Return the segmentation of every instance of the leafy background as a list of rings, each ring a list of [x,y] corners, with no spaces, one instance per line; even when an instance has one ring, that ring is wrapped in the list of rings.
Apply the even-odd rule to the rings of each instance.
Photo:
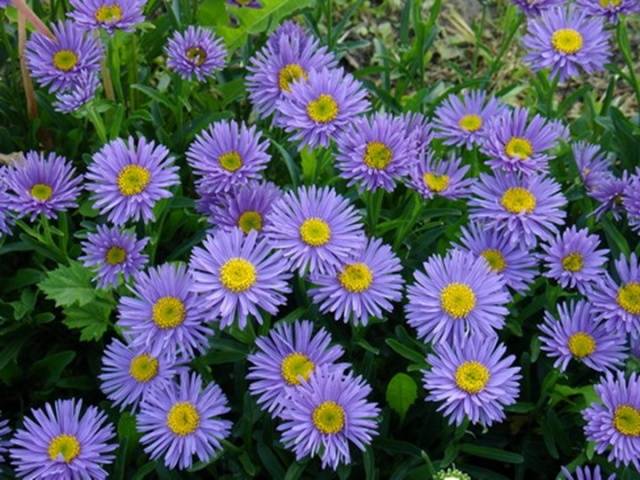
[[[183,183],[172,198],[157,205],[155,224],[138,226],[139,234],[151,236],[149,253],[153,263],[188,260],[189,250],[203,239],[206,224],[194,210],[193,178],[183,154],[197,133],[214,120],[233,118],[255,122],[272,143],[268,178],[285,187],[307,184],[333,185],[364,211],[368,234],[383,237],[403,260],[405,280],[410,281],[413,273],[430,254],[446,252],[467,220],[466,203],[437,199],[426,203],[415,193],[400,187],[392,194],[360,195],[337,178],[330,150],[299,154],[282,132],[253,117],[244,86],[245,64],[283,17],[296,16],[342,59],[342,63],[369,87],[375,107],[392,112],[419,111],[429,114],[446,95],[467,88],[486,88],[510,104],[522,104],[545,115],[562,119],[570,125],[574,139],[589,139],[616,155],[618,168],[632,169],[639,164],[640,130],[638,123],[638,19],[618,26],[616,54],[608,73],[558,87],[541,75],[533,75],[521,63],[522,18],[508,1],[360,0],[263,0],[265,9],[240,11],[226,8],[224,0],[149,0],[145,9],[147,20],[134,35],[118,33],[109,43],[109,60],[117,101],[96,100],[89,109],[73,116],[53,112],[49,95],[37,88],[38,116],[28,118],[17,55],[16,11],[8,8],[0,20],[0,152],[4,154],[32,149],[53,150],[72,159],[82,171],[93,153],[109,139],[137,133],[165,144],[178,158]],[[595,373],[577,366],[562,376],[541,353],[536,330],[544,312],[571,295],[540,277],[525,297],[516,296],[502,338],[524,371],[519,402],[508,409],[508,420],[487,430],[465,424],[454,429],[424,399],[421,376],[427,350],[405,323],[400,304],[391,315],[364,328],[347,326],[319,314],[306,293],[308,286],[300,279],[278,319],[307,318],[327,328],[346,351],[346,359],[373,385],[375,401],[384,406],[379,435],[373,445],[336,473],[320,470],[317,460],[299,462],[279,444],[274,422],[259,410],[246,389],[247,356],[257,335],[265,334],[275,319],[248,328],[216,333],[207,354],[193,361],[192,367],[207,380],[216,380],[231,400],[234,429],[222,455],[187,472],[171,472],[147,458],[140,447],[133,416],[112,409],[99,390],[100,357],[106,343],[117,333],[114,326],[116,300],[126,289],[110,292],[94,289],[90,273],[75,259],[80,255],[79,241],[102,220],[85,197],[80,207],[50,224],[17,224],[13,237],[0,239],[0,409],[13,425],[30,409],[57,398],[80,397],[105,409],[117,428],[120,445],[110,479],[254,478],[429,479],[438,469],[454,464],[478,479],[554,479],[561,465],[591,462],[612,470],[584,439],[580,411],[594,399]],[[170,32],[194,23],[211,26],[223,37],[233,54],[226,69],[206,85],[185,82],[167,72],[161,50]],[[596,223],[589,214],[595,206],[581,186],[567,145],[559,150],[551,170],[570,200],[568,221],[600,234],[614,256],[639,250],[635,234],[608,218]],[[68,0],[33,1],[34,11],[47,22],[63,17],[69,9]],[[463,154],[475,173],[486,170],[476,150]],[[640,479],[632,468],[617,471],[623,480]],[[626,368],[640,370],[634,359]],[[232,28],[230,12],[240,23]]]

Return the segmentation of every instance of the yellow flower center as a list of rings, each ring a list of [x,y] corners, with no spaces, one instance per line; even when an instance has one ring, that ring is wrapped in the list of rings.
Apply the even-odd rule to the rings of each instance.
[[[185,54],[187,58],[190,63],[196,66],[201,66],[207,59],[207,53],[202,47],[198,46],[192,46],[186,50]]]
[[[64,49],[56,52],[53,56],[53,63],[56,68],[61,71],[66,72],[71,70],[75,67],[78,62],[78,55],[73,51]]]
[[[339,433],[344,428],[345,422],[345,412],[342,406],[333,401],[324,401],[314,409],[312,416],[313,423],[321,433],[329,435]]]
[[[235,293],[243,292],[251,288],[257,282],[257,275],[255,266],[248,260],[241,258],[231,258],[224,263],[220,269],[219,277],[221,282],[225,288]]]
[[[300,227],[299,231],[302,241],[308,245],[315,247],[323,246],[329,242],[331,238],[331,230],[327,222],[317,217],[313,217],[305,220]]]
[[[309,103],[307,106],[307,113],[310,119],[315,122],[324,124],[332,121],[337,118],[339,111],[338,105],[335,99],[329,94],[323,94]]]
[[[611,9],[620,6],[622,2],[622,0],[599,0],[599,5],[603,8],[609,8]]]
[[[528,189],[521,187],[513,187],[506,190],[501,199],[501,204],[508,212],[517,214],[524,213],[531,213],[535,210],[537,202],[535,197]]]
[[[468,132],[474,132],[482,128],[483,122],[482,118],[476,114],[467,114],[460,119],[458,123],[459,127]]]
[[[578,272],[582,270],[584,263],[582,254],[578,252],[574,252],[569,254],[562,259],[562,263],[563,267],[566,271],[574,272]]]
[[[476,304],[476,297],[474,292],[469,285],[462,283],[450,283],[440,291],[440,301],[442,309],[449,315],[454,318],[464,318],[473,310]]]
[[[119,5],[115,4],[106,4],[100,7],[99,7],[95,14],[95,19],[100,23],[114,23],[122,19],[123,15],[122,9]]]
[[[487,367],[481,363],[476,361],[466,361],[457,368],[455,374],[455,381],[458,388],[470,394],[476,394],[482,391],[486,386],[490,379],[490,373]]]
[[[519,137],[512,137],[507,143],[505,147],[505,152],[508,156],[512,158],[516,158],[520,160],[527,160],[533,153],[533,147],[530,141],[525,138]]]
[[[151,172],[146,168],[135,164],[131,164],[126,166],[119,172],[117,180],[118,187],[122,195],[127,196],[132,196],[142,193],[147,187],[151,178]]]
[[[179,327],[183,322],[186,315],[186,309],[183,302],[178,298],[170,296],[166,296],[158,299],[153,306],[152,313],[152,317],[155,324],[162,329],[169,329]]]
[[[261,231],[263,223],[261,214],[256,211],[246,211],[241,214],[238,220],[238,227],[246,234],[250,233],[251,230]]]
[[[581,359],[590,355],[595,352],[596,346],[595,338],[586,332],[576,332],[568,338],[568,347],[572,355],[577,358]]]
[[[438,193],[443,191],[447,189],[450,183],[450,177],[447,175],[440,175],[428,172],[423,175],[423,181],[426,186],[432,191]]]
[[[291,92],[291,84],[301,79],[307,80],[308,76],[306,72],[301,65],[297,64],[288,64],[281,69],[279,73],[279,87],[281,91]]]
[[[105,256],[105,261],[110,265],[117,265],[123,263],[126,259],[126,253],[125,249],[117,246],[112,246],[107,252]]]
[[[619,306],[632,315],[640,315],[640,283],[634,282],[630,282],[619,289],[617,299]]]
[[[132,359],[130,363],[129,372],[130,376],[138,382],[145,383],[155,378],[158,372],[159,364],[158,360],[151,355],[146,353],[137,356]]]
[[[506,261],[504,256],[499,250],[495,249],[487,249],[480,253],[489,264],[491,270],[499,273],[503,271],[506,267]]]
[[[80,453],[81,448],[78,440],[74,435],[62,434],[53,438],[50,442],[48,448],[48,453],[50,460],[55,461],[61,456],[66,463],[71,463]]]
[[[301,382],[300,377],[305,381],[309,379],[314,370],[315,366],[309,357],[303,354],[295,352],[288,355],[282,360],[281,367],[281,374],[284,380],[290,385],[299,385]]]
[[[623,435],[636,437],[640,436],[640,410],[629,405],[621,405],[616,408],[614,416],[614,423],[615,429]]]
[[[234,151],[230,151],[219,156],[218,160],[221,167],[226,170],[230,172],[234,172],[241,168],[243,164],[242,158],[238,152]]]
[[[178,402],[173,405],[166,416],[166,424],[173,433],[179,436],[186,436],[196,431],[200,422],[200,416],[198,411],[195,406],[190,402],[184,401],[186,402]]]
[[[31,194],[33,198],[39,201],[43,202],[49,200],[51,197],[53,192],[52,187],[46,184],[39,183],[33,185],[31,189]]]
[[[558,52],[566,54],[574,54],[582,49],[583,45],[583,36],[577,30],[569,28],[565,28],[554,31],[551,40],[553,46]]]
[[[363,161],[368,167],[379,170],[382,170],[386,168],[392,160],[393,154],[391,150],[382,142],[373,141],[368,143],[365,152]]]
[[[352,293],[358,293],[368,290],[373,280],[373,273],[366,263],[354,263],[346,266],[338,277],[341,284],[344,289]]]

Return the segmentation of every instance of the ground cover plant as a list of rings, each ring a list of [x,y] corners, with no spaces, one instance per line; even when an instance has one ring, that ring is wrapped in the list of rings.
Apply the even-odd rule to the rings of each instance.
[[[36,479],[438,479],[640,479],[640,165],[639,0],[388,1],[342,0],[0,0],[0,477]]]

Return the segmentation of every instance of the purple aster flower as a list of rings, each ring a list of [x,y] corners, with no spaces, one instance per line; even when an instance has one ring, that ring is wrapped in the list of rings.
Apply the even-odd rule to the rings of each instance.
[[[572,150],[579,174],[586,189],[590,192],[600,187],[600,184],[608,179],[611,175],[610,169],[612,164],[609,159],[601,150],[599,146],[590,144],[586,142],[577,142],[572,145]]]
[[[562,303],[558,306],[559,322],[549,312],[545,312],[545,320],[540,326],[541,334],[540,339],[542,343],[541,350],[545,351],[549,357],[554,359],[554,366],[564,373],[570,360],[574,359],[597,371],[603,372],[612,369],[619,368],[627,358],[626,337],[623,332],[608,332],[603,325],[593,320],[594,315],[591,304],[586,301]]]
[[[234,6],[240,7],[240,8],[244,7],[249,8],[262,8],[262,5],[259,0],[227,0],[227,4]]]
[[[588,15],[605,17],[609,22],[616,23],[618,22],[621,16],[640,12],[640,1],[636,0],[576,0],[576,5],[583,8]]]
[[[371,238],[360,252],[339,268],[337,273],[329,274],[312,273],[310,281],[317,286],[309,290],[309,294],[320,309],[322,313],[332,312],[335,318],[347,322],[351,320],[355,325],[361,324],[366,325],[370,317],[382,318],[385,312],[391,312],[393,308],[392,302],[398,302],[402,297],[403,280],[400,274],[402,266],[400,261],[388,245],[384,244],[380,239]]]
[[[0,9],[1,9],[5,8],[9,6],[11,2],[11,0],[0,0]]]
[[[606,212],[611,212],[615,220],[620,220],[622,213],[624,213],[624,196],[630,184],[631,179],[625,170],[620,178],[610,175],[600,181],[599,185],[591,191],[589,193],[591,197],[598,201],[600,205],[593,211],[593,214],[598,221]]]
[[[415,190],[426,199],[431,199],[436,196],[440,196],[451,199],[458,199],[469,195],[473,180],[464,178],[470,167],[466,165],[462,165],[461,159],[451,155],[449,160],[444,160],[436,159],[431,152],[427,152],[411,169],[408,184]]]
[[[86,189],[91,191],[95,207],[103,214],[108,214],[108,220],[119,226],[130,220],[142,220],[146,222],[154,219],[153,208],[158,200],[173,196],[169,188],[179,183],[178,167],[173,165],[173,158],[166,147],[141,137],[137,141],[130,136],[126,144],[122,139],[114,140],[105,145],[94,155],[85,178],[89,181]]]
[[[117,29],[129,32],[134,30],[136,25],[144,21],[143,8],[144,10],[145,0],[69,0],[74,10],[68,14],[77,24],[85,29],[103,29],[112,35]]]
[[[378,113],[370,117],[357,118],[336,137],[337,147],[336,166],[340,172],[341,177],[349,180],[348,186],[357,184],[360,190],[374,190],[382,188],[388,191],[393,191],[395,187],[395,181],[408,173],[412,165],[417,162],[418,152],[414,147],[418,144],[412,137],[412,130],[407,129],[407,124],[403,118],[393,116],[383,113]]]
[[[215,236],[209,235],[204,241],[202,247],[197,247],[193,250],[190,262],[194,280],[191,290],[199,294],[198,301],[206,310],[210,316],[219,318],[221,329],[236,324],[242,329],[246,328],[248,316],[253,316],[259,324],[263,323],[261,309],[274,316],[286,301],[286,296],[291,290],[287,282],[292,276],[288,269],[288,263],[278,251],[273,251],[270,243],[264,238],[258,238],[258,232],[254,230],[245,235],[239,228],[230,232],[218,231]]]
[[[628,217],[629,224],[633,230],[640,231],[640,169],[638,169],[635,174],[631,177],[629,179],[623,195],[623,205]]]
[[[363,451],[377,433],[377,418],[380,412],[377,405],[366,400],[372,389],[363,378],[350,373],[346,374],[339,370],[330,370],[325,367],[318,367],[308,382],[304,382],[292,392],[290,401],[281,414],[284,422],[277,427],[282,434],[282,440],[286,447],[292,449],[298,461],[307,456],[321,456],[323,469],[328,466],[336,470],[339,464],[351,464],[350,442]]]
[[[552,77],[558,77],[560,81],[579,76],[581,72],[591,74],[603,70],[611,55],[611,48],[609,44],[609,34],[605,29],[603,20],[598,17],[589,17],[584,9],[559,7],[555,7],[541,13],[540,17],[528,19],[527,33],[522,40],[523,45],[528,52],[524,59],[535,72],[545,69],[550,69]]]
[[[0,465],[4,464],[4,454],[8,452],[9,450],[10,443],[7,438],[11,431],[8,420],[4,419],[4,420],[0,419]]]
[[[529,17],[533,17],[538,15],[549,8],[565,4],[565,0],[512,0],[513,3],[523,10],[524,13]]]
[[[82,412],[82,400],[71,399],[69,400],[56,400],[53,405],[48,402],[43,409],[31,409],[31,417],[25,417],[23,428],[17,430],[11,441],[10,455],[17,475],[22,478],[31,479],[53,478],[60,479],[73,479],[88,478],[100,480],[109,477],[103,466],[113,463],[114,457],[113,453],[117,447],[116,443],[111,443],[115,436],[113,427],[107,420],[106,414],[92,405]]]
[[[189,26],[184,33],[175,31],[165,46],[165,52],[167,56],[167,66],[185,80],[192,80],[196,79],[200,82],[205,82],[207,77],[224,68],[227,51],[222,39],[206,28],[198,26]]]
[[[196,294],[196,285],[189,270],[183,265],[164,264],[137,275],[135,283],[130,289],[135,297],[121,297],[118,309],[118,325],[127,331],[131,346],[145,348],[155,352],[159,349],[167,349],[172,352],[178,352],[190,357],[205,350],[208,344],[208,336],[213,333],[204,323],[209,314],[204,307],[202,299]]]
[[[247,69],[249,73],[246,80],[249,97],[260,118],[266,118],[275,112],[278,119],[277,103],[284,98],[285,93],[290,92],[293,84],[297,82],[305,82],[309,77],[310,71],[328,68],[335,68],[337,63],[333,55],[313,37],[305,32],[299,25],[293,22],[286,22],[271,35],[266,45],[250,59]]]
[[[605,378],[594,388],[601,402],[593,404],[582,412],[586,423],[584,429],[587,440],[595,443],[595,451],[600,455],[609,449],[608,460],[626,466],[632,464],[636,469],[640,469],[640,382],[636,373],[632,373],[627,381],[623,372],[619,371],[615,374],[607,372]]]
[[[85,70],[79,74],[77,81],[72,85],[70,89],[59,91],[56,95],[56,100],[53,105],[55,110],[64,113],[70,113],[79,109],[94,98],[97,90],[100,84],[99,78],[96,72]]]
[[[86,241],[82,242],[84,256],[79,258],[86,267],[97,267],[95,280],[100,288],[116,287],[121,273],[127,280],[140,271],[148,261],[148,257],[142,253],[149,239],[137,240],[135,233],[122,231],[117,227],[109,227],[105,225],[97,225],[97,232],[88,234]]]
[[[503,327],[508,310],[506,306],[511,299],[501,276],[491,270],[487,262],[471,253],[459,250],[452,250],[444,257],[437,255],[430,257],[423,265],[424,273],[416,270],[414,274],[415,283],[408,287],[408,303],[406,307],[407,322],[417,330],[418,336],[427,342],[460,341],[469,334],[495,335],[495,331]]]
[[[367,111],[370,105],[367,99],[367,93],[362,84],[350,74],[346,73],[341,69],[325,69],[309,71],[307,82],[295,82],[290,85],[290,91],[284,94],[284,99],[278,102],[277,106],[280,116],[280,122],[286,131],[292,134],[290,140],[298,142],[301,149],[306,146],[313,148],[320,146],[327,147],[330,141],[339,132],[344,130],[353,120]]]
[[[3,235],[11,235],[11,227],[13,223],[13,216],[11,209],[12,202],[11,197],[7,191],[6,179],[8,175],[8,167],[0,166],[0,237]]]
[[[490,157],[487,164],[494,169],[500,169],[511,172],[520,172],[529,175],[548,171],[548,163],[552,156],[547,152],[557,145],[559,141],[569,137],[569,130],[560,121],[550,121],[537,114],[530,119],[528,110],[524,108],[517,108],[494,119],[489,128],[486,139],[481,150]]]
[[[502,233],[513,244],[523,243],[530,248],[537,244],[536,238],[550,241],[558,231],[558,226],[564,224],[566,213],[563,209],[567,202],[561,191],[561,186],[551,178],[539,175],[523,176],[511,173],[496,172],[494,176],[482,173],[478,182],[473,183],[472,190],[474,197],[468,202],[471,208],[470,219],[480,221],[485,226]]]
[[[296,321],[294,324],[280,323],[270,331],[269,335],[255,339],[258,350],[247,357],[250,364],[247,378],[250,382],[249,391],[255,396],[260,407],[268,412],[275,418],[291,404],[291,390],[297,388],[309,379],[316,369],[324,366],[344,369],[348,364],[334,364],[345,353],[340,346],[331,346],[331,335],[323,328],[314,334],[312,321]]]
[[[251,182],[235,189],[221,198],[217,202],[211,203],[210,219],[215,227],[227,231],[231,231],[238,227],[245,235],[254,230],[261,233],[265,226],[268,214],[272,211],[272,207],[282,196],[282,191],[274,184],[270,182]]]
[[[475,256],[484,258],[492,271],[501,275],[506,285],[518,293],[524,294],[539,272],[537,257],[521,244],[511,243],[507,237],[496,231],[486,229],[477,223],[471,222],[468,226],[462,228],[461,244],[459,248],[472,252]]]
[[[52,92],[72,89],[79,80],[82,72],[86,71],[97,74],[99,72],[103,54],[103,49],[98,39],[73,22],[69,20],[52,25],[53,39],[39,32],[35,32],[27,43],[26,48],[26,57],[32,76],[40,85],[49,87]]]
[[[101,381],[101,389],[114,406],[120,406],[122,410],[129,405],[135,411],[142,398],[153,388],[162,388],[172,381],[178,370],[175,364],[175,360],[169,351],[160,349],[153,353],[144,348],[133,348],[126,345],[115,338],[107,347],[102,358],[102,371],[99,377]]]
[[[268,140],[263,140],[262,134],[253,126],[248,128],[244,123],[240,124],[234,121],[220,121],[212,124],[204,131],[197,135],[186,154],[188,161],[194,172],[199,177],[198,184],[202,191],[213,193],[226,192],[237,186],[245,184],[252,180],[260,180],[263,172],[272,157],[266,152],[270,144]]]
[[[143,399],[137,419],[138,430],[142,433],[141,442],[146,453],[154,460],[164,456],[164,464],[169,468],[187,469],[192,465],[194,454],[202,462],[207,461],[223,449],[221,442],[230,435],[232,422],[219,418],[230,411],[227,398],[218,385],[211,383],[203,387],[202,377],[194,373],[190,375],[185,372],[180,375],[178,383],[169,382],[162,388],[153,389]]]
[[[32,222],[40,213],[48,218],[57,218],[57,214],[77,206],[77,200],[82,190],[82,175],[76,176],[76,169],[63,157],[51,152],[47,154],[31,151],[26,153],[23,161],[19,161],[7,169],[5,181],[7,188],[6,204],[19,216],[29,216]]]
[[[562,475],[565,477],[565,480],[605,480],[601,473],[600,466],[590,467],[587,466],[583,467],[577,467],[574,472],[575,478],[566,467],[562,467],[561,470]],[[612,474],[606,480],[616,480],[616,475]]]
[[[435,136],[444,140],[445,144],[471,149],[475,146],[481,146],[487,138],[491,121],[496,117],[507,112],[507,107],[494,97],[488,97],[485,91],[472,91],[467,93],[461,98],[456,94],[449,95],[435,111],[434,122]]]
[[[491,338],[473,335],[452,344],[444,342],[434,346],[434,353],[427,355],[427,362],[431,368],[424,373],[423,384],[428,394],[425,400],[442,404],[438,407],[451,424],[460,425],[466,417],[474,424],[479,423],[484,426],[488,426],[497,421],[501,421],[505,418],[504,407],[514,404],[519,394],[520,367],[514,366],[515,356],[511,355],[505,357],[506,347],[497,341],[497,337]]]
[[[544,252],[543,259],[548,270],[544,275],[549,278],[555,279],[563,288],[577,288],[580,293],[587,294],[592,284],[596,282],[604,271],[604,267],[607,261],[608,249],[597,249],[601,241],[597,235],[590,234],[587,228],[578,230],[574,225],[560,234],[548,244],[543,244],[542,248]]]
[[[615,267],[620,282],[616,281],[607,273],[596,283],[589,293],[589,298],[593,305],[593,309],[597,319],[602,321],[610,332],[623,331],[630,334],[634,337],[640,336],[640,267],[636,254],[631,254],[628,262],[623,254],[615,263]]]
[[[302,276],[307,272],[332,273],[351,258],[364,244],[365,238],[360,216],[348,200],[337,194],[334,189],[327,187],[319,188],[312,186],[299,188],[294,192],[287,192],[275,205],[267,218],[268,224],[264,231],[275,249],[279,249],[292,264],[292,268],[297,269]]]
[[[433,127],[428,118],[420,113],[410,112],[402,114],[401,118],[405,123],[406,135],[408,139],[413,139],[415,143],[415,149],[418,159],[429,151],[430,145],[434,137]]]

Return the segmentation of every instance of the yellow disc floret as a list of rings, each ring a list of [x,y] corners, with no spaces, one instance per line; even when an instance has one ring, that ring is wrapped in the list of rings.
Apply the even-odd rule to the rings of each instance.
[[[76,53],[71,50],[63,49],[56,52],[53,56],[52,60],[55,67],[60,71],[67,72],[73,69],[77,65],[78,61],[78,57]]]
[[[130,164],[121,169],[118,175],[117,180],[118,187],[122,195],[127,196],[137,195],[145,191],[151,179],[151,172],[146,168],[136,164]]]
[[[530,141],[525,138],[521,137],[512,137],[507,143],[505,147],[505,152],[508,156],[512,158],[516,158],[520,160],[526,160],[532,156],[533,152],[533,146]]]
[[[307,113],[310,119],[320,124],[328,123],[336,119],[339,112],[339,108],[335,99],[330,94],[323,94],[307,104]]]
[[[345,412],[343,407],[334,401],[324,401],[314,409],[312,416],[313,423],[320,432],[329,435],[338,433],[343,430],[345,423]]]
[[[107,264],[112,265],[118,265],[123,263],[126,259],[127,253],[126,255],[126,250],[118,246],[113,246],[109,248],[105,256],[105,260]]]
[[[477,361],[468,361],[461,364],[455,371],[455,381],[458,388],[470,394],[475,394],[479,393],[485,389],[490,379],[490,373],[488,367]]]
[[[344,289],[352,293],[359,293],[368,290],[373,280],[373,273],[366,263],[353,263],[347,265],[338,276],[339,281]]]
[[[171,431],[175,434],[182,437],[191,434],[196,431],[200,423],[200,416],[196,407],[190,402],[178,402],[173,405],[166,416],[166,424]]]
[[[449,315],[454,318],[464,318],[475,308],[476,302],[476,295],[469,285],[462,283],[454,283],[449,284],[440,291],[440,300],[441,308]]]
[[[323,246],[329,242],[331,238],[331,229],[327,222],[317,217],[312,217],[305,220],[301,225],[299,229],[299,232],[301,240],[308,245],[315,247]]]
[[[225,262],[220,269],[219,278],[224,287],[230,291],[236,293],[241,293],[251,288],[257,282],[257,272],[253,263],[243,258],[234,257]]]
[[[447,189],[450,183],[450,177],[447,175],[440,175],[428,172],[423,175],[423,181],[425,185],[430,190],[434,192],[439,193]]]
[[[490,269],[498,273],[503,272],[507,265],[505,257],[499,250],[495,249],[487,249],[483,251],[482,250],[481,254],[489,264]]]
[[[114,23],[120,21],[123,17],[123,13],[122,9],[119,5],[114,3],[115,4],[107,4],[103,5],[97,9],[95,15],[95,19],[100,23],[106,23],[104,24]]]
[[[259,212],[255,211],[244,211],[238,219],[238,227],[246,234],[253,230],[260,231],[262,230],[263,223],[262,216]]]
[[[634,282],[630,282],[620,288],[617,295],[617,302],[619,306],[632,315],[640,315],[640,283]]]
[[[592,335],[585,332],[576,332],[568,338],[568,347],[572,355],[577,358],[580,359],[584,358],[594,353],[596,349],[596,342]]]
[[[220,166],[224,169],[229,172],[234,172],[241,168],[243,164],[242,158],[238,151],[231,151],[220,155],[218,159]]]
[[[566,54],[574,54],[581,50],[583,46],[583,37],[581,33],[574,29],[568,28],[564,28],[555,31],[552,36],[551,39],[552,44],[556,51]]]
[[[207,53],[202,47],[198,46],[193,46],[186,49],[185,54],[189,62],[196,66],[202,66],[207,59]]]
[[[535,197],[528,189],[521,187],[513,187],[506,190],[503,195],[500,202],[501,204],[508,212],[517,214],[526,213],[530,214],[535,210],[537,202]]]
[[[149,354],[145,353],[136,356],[131,360],[129,370],[130,376],[138,382],[143,383],[148,382],[157,376],[159,365],[158,359]]]
[[[306,80],[308,77],[307,73],[302,66],[298,64],[293,63],[285,65],[280,71],[279,74],[279,87],[281,91],[290,92],[291,90],[291,85],[295,82],[302,79]]]
[[[383,170],[391,163],[393,156],[392,151],[383,142],[373,141],[367,144],[363,160],[368,167],[379,170]]]
[[[616,409],[614,415],[614,426],[617,431],[624,435],[629,436],[636,437],[640,436],[640,410],[630,405],[619,405]]]
[[[164,329],[176,328],[182,324],[186,316],[186,309],[184,304],[178,297],[166,296],[158,299],[153,306],[152,311],[152,318],[157,327]]]
[[[584,264],[584,260],[583,255],[579,252],[574,252],[567,255],[562,259],[562,263],[564,270],[571,272],[580,272],[583,268]]]
[[[38,183],[33,185],[30,192],[32,197],[37,200],[43,202],[49,200],[51,197],[53,192],[52,187],[46,184]]]
[[[482,118],[476,114],[467,114],[460,119],[458,123],[459,127],[468,132],[473,132],[477,131],[482,128],[483,122]]]
[[[295,352],[284,357],[281,364],[281,374],[283,379],[290,385],[299,385],[301,382],[300,378],[305,381],[309,379],[314,370],[315,366],[312,360],[307,356],[301,353]]]
[[[81,446],[76,436],[67,434],[63,434],[53,437],[49,443],[47,453],[51,461],[59,460],[61,457],[66,463],[70,463],[80,454]]]

